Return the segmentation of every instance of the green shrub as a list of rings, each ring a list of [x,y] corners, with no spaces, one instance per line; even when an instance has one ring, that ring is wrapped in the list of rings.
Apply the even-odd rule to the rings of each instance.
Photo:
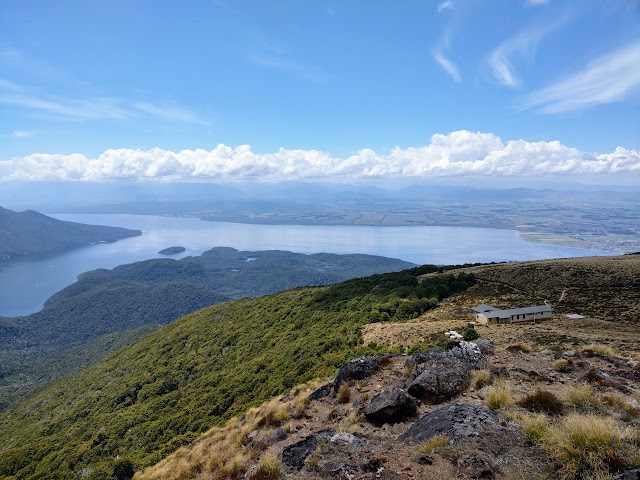
[[[463,333],[463,337],[465,341],[469,341],[476,340],[480,336],[477,331],[473,328],[466,328]]]

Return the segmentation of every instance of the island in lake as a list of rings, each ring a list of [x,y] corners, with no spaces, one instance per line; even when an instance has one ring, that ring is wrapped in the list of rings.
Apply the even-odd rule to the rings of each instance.
[[[158,253],[164,255],[173,255],[184,252],[186,250],[184,247],[180,246],[172,246],[174,247],[169,247],[159,251]]]

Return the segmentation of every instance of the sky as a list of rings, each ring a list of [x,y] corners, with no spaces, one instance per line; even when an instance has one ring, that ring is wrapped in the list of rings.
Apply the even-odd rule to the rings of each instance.
[[[66,180],[149,179],[153,180],[316,179],[554,176],[640,184],[640,3],[636,0],[387,0],[298,1],[196,0],[185,2],[162,0],[3,0],[0,4],[0,180]]]

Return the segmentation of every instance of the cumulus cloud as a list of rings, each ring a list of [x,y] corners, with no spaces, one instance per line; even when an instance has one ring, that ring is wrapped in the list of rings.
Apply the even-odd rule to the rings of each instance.
[[[522,176],[556,174],[640,174],[640,152],[619,147],[612,153],[586,153],[556,141],[530,142],[523,140],[512,140],[504,142],[494,134],[462,130],[444,134],[435,134],[428,145],[408,148],[395,147],[382,155],[368,148],[344,159],[319,150],[289,150],[282,148],[275,153],[257,154],[247,145],[231,147],[222,144],[210,151],[199,149],[176,152],[155,148],[150,150],[110,149],[94,159],[81,154],[35,154],[0,162],[0,180],[67,180],[98,181],[112,179],[151,179],[167,181],[188,179],[215,180],[257,179],[274,180],[345,178],[385,178],[465,175],[470,176]]]
[[[541,113],[552,114],[584,109],[602,104],[617,102],[640,92],[640,41],[636,41],[608,54],[599,57],[593,60],[580,71],[568,76],[549,86],[525,96],[523,103],[523,108],[537,108]]]

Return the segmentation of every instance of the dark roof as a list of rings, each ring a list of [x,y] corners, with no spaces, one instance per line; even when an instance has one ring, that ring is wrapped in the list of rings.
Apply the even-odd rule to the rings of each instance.
[[[503,310],[483,304],[473,308],[472,310],[477,313],[490,313],[492,318],[495,317],[503,318],[510,317],[514,315],[519,315],[533,313],[551,312],[552,308],[546,305],[542,305],[509,309]]]

